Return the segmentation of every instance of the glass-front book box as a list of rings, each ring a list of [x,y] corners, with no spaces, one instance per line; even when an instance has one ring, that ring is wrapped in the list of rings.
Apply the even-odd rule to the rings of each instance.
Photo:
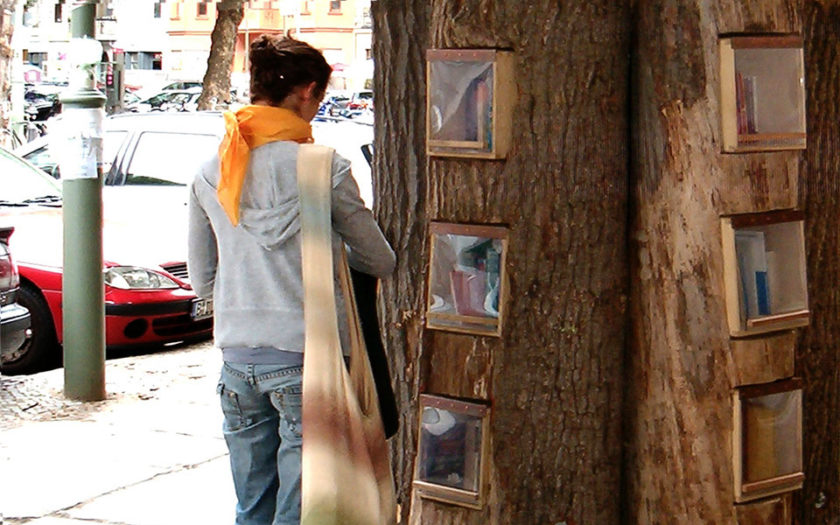
[[[469,157],[491,159],[505,158],[510,148],[513,107],[515,100],[515,89],[512,52],[492,49],[431,49],[426,52],[427,66],[427,154],[434,156]]]
[[[416,467],[414,486],[421,497],[479,509],[483,504],[486,465],[489,439],[488,430],[490,409],[486,404],[449,398],[435,395],[420,394],[420,418]]]
[[[803,46],[802,37],[783,35],[779,36],[744,36],[721,38],[720,43],[720,106],[724,152],[731,152],[794,149],[804,149],[806,144],[805,95]]]
[[[733,395],[733,460],[736,502],[741,502],[799,489],[804,479],[802,453],[802,391],[800,378],[793,378],[772,383],[738,388]]]
[[[433,222],[430,226],[431,238],[431,258],[427,298],[426,326],[430,328],[479,335],[500,336],[504,314],[506,289],[505,262],[508,231],[505,227]]]
[[[808,324],[809,318],[804,237],[804,213],[790,209],[767,212],[722,217],[722,232],[726,307],[730,335],[737,337],[804,326]]]

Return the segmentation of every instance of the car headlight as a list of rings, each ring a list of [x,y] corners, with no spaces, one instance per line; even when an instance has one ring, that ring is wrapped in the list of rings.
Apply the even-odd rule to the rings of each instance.
[[[166,289],[179,288],[178,284],[167,276],[161,274],[141,267],[125,266],[108,267],[104,271],[104,280],[107,285],[121,289]]]

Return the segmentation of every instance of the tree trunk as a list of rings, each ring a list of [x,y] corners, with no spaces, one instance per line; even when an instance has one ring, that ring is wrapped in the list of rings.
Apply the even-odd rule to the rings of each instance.
[[[797,373],[804,379],[804,463],[806,476],[800,516],[802,524],[834,524],[840,522],[840,445],[836,437],[840,434],[840,420],[835,416],[840,402],[840,358],[836,342],[840,337],[840,306],[837,283],[840,272],[840,217],[837,212],[840,201],[840,185],[836,168],[840,159],[840,111],[837,106],[840,71],[840,58],[837,53],[837,28],[840,23],[840,3],[836,0],[806,2],[803,14],[807,100],[808,144],[801,169],[800,204],[806,215],[806,244],[808,265],[809,301],[812,314],[812,324],[802,332],[796,357]]]
[[[625,2],[596,0],[572,9],[547,0],[524,4],[518,0],[461,2],[417,0],[402,2],[380,0],[375,3],[376,182],[377,210],[401,259],[396,275],[384,283],[383,304],[404,415],[404,427],[396,447],[400,496],[408,503],[416,444],[417,393],[423,392],[491,401],[491,445],[489,502],[478,511],[411,497],[411,524],[477,524],[617,523],[619,514],[620,420],[626,291],[627,111],[629,12]],[[487,161],[424,157],[425,85],[422,69],[425,47],[513,49],[518,93],[513,124],[513,147],[506,161]],[[510,229],[509,255],[505,270],[511,282],[501,339],[463,335],[423,329],[425,286],[428,264],[427,227],[430,220],[505,225]]]
[[[214,109],[216,105],[230,103],[230,74],[235,50],[235,46],[238,27],[244,16],[243,0],[222,0],[217,5],[216,21],[211,36],[211,46],[207,64],[207,69],[203,81],[203,90],[198,100],[197,105],[198,110]]]
[[[428,38],[428,2],[401,0],[377,0],[372,3],[373,30],[373,51],[376,67],[373,86],[376,105],[374,155],[372,174],[375,196],[375,213],[383,230],[398,255],[398,265],[394,277],[381,281],[381,294],[385,342],[390,354],[393,383],[402,415],[400,431],[391,441],[393,463],[403,523],[407,523],[417,434],[416,403],[420,377],[418,368],[423,347],[424,274],[428,250],[426,240],[428,219],[426,210],[427,196],[425,141],[425,107],[421,102],[425,94],[425,52]]]
[[[693,0],[654,0],[637,3],[637,40],[634,60],[633,141],[634,212],[632,229],[631,290],[632,335],[629,349],[625,434],[626,442],[626,523],[697,523],[734,524],[742,513],[742,523],[756,523],[745,516],[762,514],[749,506],[734,507],[732,452],[732,388],[739,383],[725,316],[720,215],[796,207],[800,151],[721,155],[718,55],[718,35],[729,33],[791,33],[801,31],[796,0],[753,2]]]

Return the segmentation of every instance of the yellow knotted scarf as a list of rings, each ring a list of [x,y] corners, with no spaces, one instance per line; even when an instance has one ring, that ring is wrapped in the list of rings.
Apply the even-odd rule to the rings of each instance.
[[[234,227],[239,223],[239,208],[242,188],[249,160],[250,150],[273,141],[289,140],[301,143],[313,142],[311,125],[291,110],[271,106],[247,105],[235,112],[224,112],[226,133],[219,147],[220,167],[220,178],[217,190],[217,198]]]

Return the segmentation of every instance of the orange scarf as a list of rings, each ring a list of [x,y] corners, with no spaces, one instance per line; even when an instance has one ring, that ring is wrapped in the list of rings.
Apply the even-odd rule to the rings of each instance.
[[[224,113],[226,133],[219,147],[220,167],[220,178],[217,190],[217,198],[234,227],[239,223],[239,210],[242,186],[246,175],[251,150],[269,142],[287,140],[303,143],[313,142],[311,125],[291,110],[270,106],[247,105],[237,111]]]

